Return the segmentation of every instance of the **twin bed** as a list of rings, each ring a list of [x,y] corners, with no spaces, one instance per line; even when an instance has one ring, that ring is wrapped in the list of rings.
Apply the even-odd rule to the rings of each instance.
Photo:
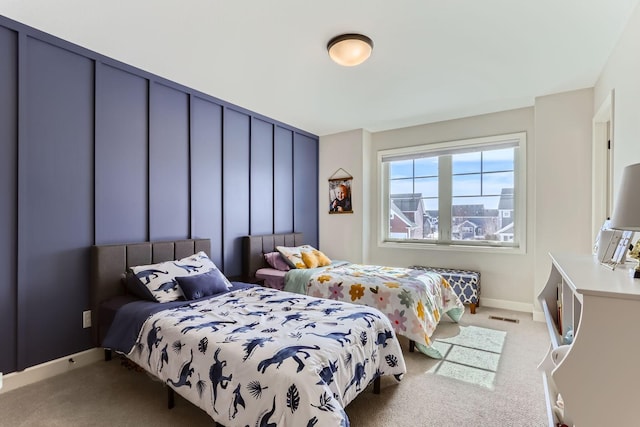
[[[182,268],[197,276],[210,250],[209,239],[97,246],[92,247],[92,298],[94,345],[123,354],[191,402],[204,410],[217,422],[227,427],[255,425],[348,426],[350,422],[343,408],[374,381],[374,391],[379,391],[381,376],[393,376],[398,382],[406,371],[401,349],[389,319],[375,308],[291,293],[245,283],[234,282],[210,296],[189,292],[190,300],[176,300],[161,303],[127,294],[124,284],[132,277],[122,275],[135,266],[145,266],[136,277],[146,284],[166,272],[177,260],[184,261]],[[171,292],[166,282],[156,289],[161,295]]]
[[[390,320],[397,335],[406,336],[410,341],[411,351],[414,345],[422,352],[434,358],[442,358],[441,354],[431,346],[431,338],[444,313],[457,322],[465,311],[463,305],[450,285],[440,274],[416,269],[356,264],[340,261],[334,261],[325,266],[307,269],[303,263],[297,268],[276,269],[266,260],[265,255],[274,254],[278,249],[302,247],[304,243],[303,235],[298,233],[271,235],[245,236],[243,242],[243,277],[248,281],[263,280],[266,286],[296,293],[373,307],[381,311]]]

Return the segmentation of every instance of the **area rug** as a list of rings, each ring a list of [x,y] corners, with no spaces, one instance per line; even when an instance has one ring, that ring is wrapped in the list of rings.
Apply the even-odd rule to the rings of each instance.
[[[459,333],[451,337],[435,339],[432,346],[442,354],[442,358],[429,372],[435,374],[478,385],[489,389],[493,389],[496,374],[506,335],[505,331],[496,330],[474,326],[460,326]]]

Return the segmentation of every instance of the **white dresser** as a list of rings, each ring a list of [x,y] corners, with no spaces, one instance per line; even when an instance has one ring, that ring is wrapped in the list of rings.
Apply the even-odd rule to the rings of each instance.
[[[551,256],[551,271],[548,281],[538,297],[543,309],[551,340],[550,349],[539,366],[543,376],[550,426],[555,427],[558,422],[577,427],[640,426],[640,279],[635,279],[628,273],[633,264],[623,264],[612,270],[598,263],[593,255],[553,254]],[[573,328],[574,338],[570,347],[552,351],[563,344],[563,337],[569,328]],[[564,411],[554,410],[559,392],[562,396]],[[568,350],[562,359],[558,353]]]

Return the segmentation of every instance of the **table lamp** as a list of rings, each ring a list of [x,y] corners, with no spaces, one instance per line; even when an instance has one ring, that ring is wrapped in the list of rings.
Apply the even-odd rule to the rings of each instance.
[[[640,188],[640,163],[625,166],[623,171],[621,185],[617,196],[615,208],[611,220],[610,227],[613,229],[631,231],[640,231],[640,198],[638,192]],[[640,265],[635,267],[634,278],[640,278]]]

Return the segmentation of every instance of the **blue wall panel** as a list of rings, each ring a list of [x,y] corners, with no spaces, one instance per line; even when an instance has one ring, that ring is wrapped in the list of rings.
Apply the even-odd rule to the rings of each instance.
[[[300,230],[294,230],[293,215],[293,131],[277,126],[275,134],[274,149],[274,233],[287,233]]]
[[[85,57],[34,39],[29,38],[27,42],[24,102],[28,125],[19,141],[20,163],[18,293],[20,304],[18,310],[18,334],[20,338],[18,349],[18,364],[19,368],[86,349],[90,342],[89,329],[82,329],[82,311],[88,308],[89,258],[89,247],[93,242],[93,127],[94,101],[93,62]]]
[[[191,207],[192,227],[191,234],[193,238],[211,238],[211,258],[217,266],[222,266],[222,106],[196,97],[192,97],[191,124]]]
[[[149,209],[150,237],[152,241],[188,238],[190,231],[189,177],[189,98],[185,93],[161,84],[156,83],[151,86],[150,101],[149,187]]]
[[[294,232],[294,146],[301,135],[318,144],[315,136],[90,51],[0,16],[0,234],[0,372],[9,373],[91,348],[90,329],[82,329],[82,312],[89,308],[89,251],[90,245],[196,237],[212,238],[212,258],[230,277],[241,274],[241,237],[249,233]],[[296,191],[305,197],[317,199],[317,181],[296,182]],[[307,161],[313,150],[303,137],[300,157]],[[308,235],[317,237],[308,220],[296,220]],[[301,178],[309,180],[311,171],[302,171]]]
[[[17,62],[18,40],[17,33],[0,27],[0,235],[4,237],[0,239],[0,340],[2,348],[0,352],[0,372],[10,372],[14,370],[16,365],[16,304],[17,292],[16,285],[17,205],[17,82]]]
[[[223,270],[227,276],[237,276],[241,274],[242,270],[241,258],[242,236],[249,234],[249,191],[250,127],[251,119],[247,114],[227,108],[224,112],[223,169],[223,246],[224,255]]]
[[[147,156],[148,126],[148,80],[103,64],[98,64],[96,74],[95,205],[95,244],[106,244],[144,241],[148,239],[148,161]]]
[[[298,133],[294,133],[294,143],[293,147],[294,159],[293,163],[294,177],[293,181],[294,193],[294,228],[296,232],[302,232],[305,237],[305,242],[317,248],[318,246],[318,197],[317,193],[318,185],[318,144],[317,140]],[[317,191],[310,191],[311,187]]]
[[[251,128],[251,151],[250,184],[251,191],[250,202],[250,233],[255,235],[258,234],[273,234],[273,190],[274,186],[273,181],[273,153],[274,125],[259,119],[254,119]]]

